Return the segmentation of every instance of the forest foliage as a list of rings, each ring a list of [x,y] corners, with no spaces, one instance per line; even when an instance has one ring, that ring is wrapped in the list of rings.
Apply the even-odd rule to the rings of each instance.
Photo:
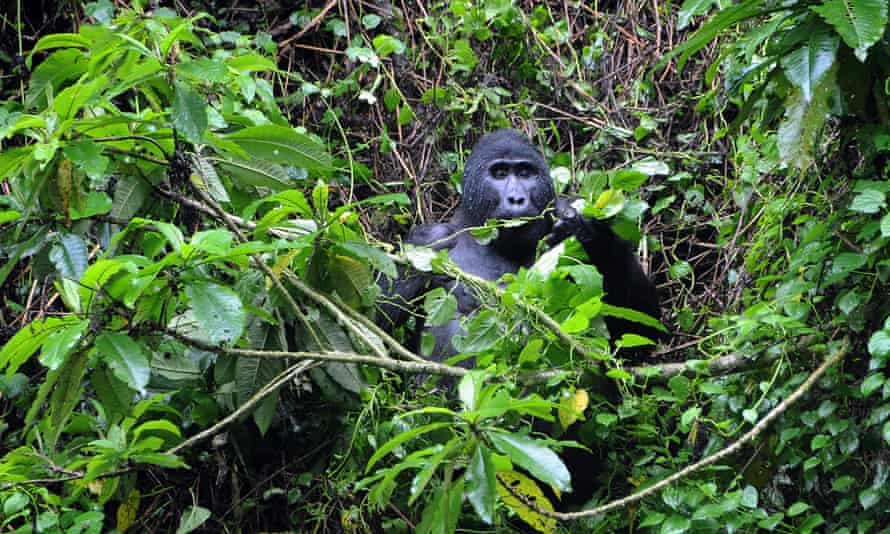
[[[97,0],[40,28],[22,2],[3,18],[0,93],[0,530],[6,532],[255,530],[436,532],[473,531],[774,531],[889,532],[890,486],[890,208],[890,41],[886,0],[625,2],[522,2],[503,0],[401,3],[331,2],[299,9],[218,7],[214,13]],[[481,134],[508,125],[529,133],[548,159],[557,191],[580,198],[585,216],[602,219],[633,243],[659,286],[670,339],[641,357],[652,342],[630,334],[610,341],[603,316],[646,320],[603,302],[602,278],[574,241],[542,253],[534,266],[492,283],[461,272],[444,253],[400,243],[413,224],[442,220],[454,211],[464,160]],[[458,357],[440,364],[426,359],[430,338],[410,352],[405,331],[384,331],[373,322],[378,278],[413,270],[460,279],[484,305],[467,319]],[[428,324],[443,324],[455,314],[457,299],[440,287],[421,298]],[[582,446],[601,460],[583,472],[569,472],[560,455]],[[570,488],[592,486],[592,498],[573,513],[553,513]],[[473,232],[482,241],[499,229],[495,222]],[[552,422],[553,432],[541,433],[534,419]],[[655,485],[692,464],[663,487]],[[457,364],[473,357],[472,371]]]

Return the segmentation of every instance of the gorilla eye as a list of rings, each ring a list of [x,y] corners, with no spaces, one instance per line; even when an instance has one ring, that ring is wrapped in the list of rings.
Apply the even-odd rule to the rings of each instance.
[[[506,178],[509,172],[509,170],[506,165],[502,164],[496,164],[491,167],[490,171],[491,175],[495,178],[500,179]]]
[[[535,169],[532,165],[526,164],[520,164],[517,169],[517,175],[522,178],[527,178],[535,175]]]

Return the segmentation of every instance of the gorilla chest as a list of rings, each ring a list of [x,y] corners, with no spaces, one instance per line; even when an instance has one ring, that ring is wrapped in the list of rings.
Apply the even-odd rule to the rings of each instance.
[[[518,271],[520,264],[498,254],[491,248],[480,245],[473,240],[469,243],[460,242],[449,251],[449,256],[460,269],[472,275],[488,280],[496,280],[506,273],[514,273]],[[440,279],[440,285],[453,294],[457,298],[459,312],[463,314],[470,313],[480,305],[471,291],[464,285],[450,278]]]

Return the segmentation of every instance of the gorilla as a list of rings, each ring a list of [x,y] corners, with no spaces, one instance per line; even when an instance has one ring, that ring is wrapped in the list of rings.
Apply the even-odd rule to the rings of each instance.
[[[605,222],[584,217],[571,207],[569,199],[556,195],[546,162],[541,153],[526,136],[512,129],[504,129],[486,135],[477,143],[466,163],[462,181],[463,195],[454,217],[443,223],[419,225],[406,238],[406,243],[431,247],[435,250],[447,249],[451,259],[465,272],[490,280],[496,280],[506,273],[513,273],[534,263],[539,241],[546,237],[549,244],[554,245],[572,235],[577,239],[602,276],[606,303],[639,311],[658,319],[660,310],[655,286],[645,274],[631,245],[617,236]],[[460,317],[474,312],[480,305],[467,288],[447,277],[419,273],[401,276],[398,280],[380,280],[384,296],[378,308],[377,323],[388,329],[403,325],[412,314],[416,319],[409,346],[417,352],[421,333],[428,330],[436,338],[432,358],[441,361],[455,354],[451,341],[454,335],[463,333],[459,323]],[[442,287],[454,295],[458,303],[458,315],[443,326],[424,327],[422,315],[417,315],[416,298],[437,287]],[[606,324],[613,339],[619,338],[622,333],[635,333],[657,341],[661,333],[653,327],[613,317],[606,317]],[[528,218],[528,222],[519,226],[500,228],[496,238],[486,244],[479,243],[466,229],[481,226],[491,219],[506,220]]]
[[[541,153],[524,135],[514,130],[506,129],[487,134],[477,143],[466,163],[463,178],[463,195],[454,217],[443,223],[416,226],[406,239],[407,243],[430,247],[436,250],[447,249],[449,256],[463,271],[488,280],[496,280],[506,273],[513,273],[534,263],[539,242],[544,238],[551,247],[572,235],[579,241],[591,262],[603,277],[604,301],[612,305],[633,309],[659,319],[660,309],[655,286],[645,274],[631,244],[618,237],[606,223],[584,217],[571,207],[571,200],[556,195],[546,162]],[[398,280],[381,279],[380,283],[384,296],[378,308],[377,324],[390,330],[406,323],[410,315],[416,317],[408,347],[417,352],[421,334],[426,330],[435,336],[435,345],[431,358],[441,362],[457,353],[450,342],[455,334],[465,334],[459,323],[460,317],[473,313],[480,305],[469,289],[447,276],[403,272]],[[542,490],[559,509],[581,505],[593,496],[600,485],[597,476],[605,453],[592,443],[594,449],[564,448],[560,455],[572,475],[573,491],[554,501],[547,487]],[[446,325],[425,327],[423,315],[417,313],[419,297],[439,286],[452,293],[458,301],[458,313]],[[633,333],[658,341],[661,332],[652,327],[614,317],[605,317],[606,325],[613,339],[624,333]],[[485,244],[478,242],[466,229],[481,226],[491,219],[528,219],[525,224],[500,228],[496,238]],[[531,427],[536,431],[580,441],[579,424],[566,430],[536,419]],[[594,390],[614,399],[618,395],[613,383],[608,382],[602,387],[594,386]],[[472,366],[473,360],[465,360],[461,365]]]

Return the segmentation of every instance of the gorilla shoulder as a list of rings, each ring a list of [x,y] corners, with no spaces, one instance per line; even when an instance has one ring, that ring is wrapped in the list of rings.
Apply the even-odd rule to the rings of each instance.
[[[451,223],[426,224],[416,226],[410,233],[406,239],[407,243],[420,246],[428,246],[435,250],[439,250],[445,248],[453,248],[455,241],[455,234],[457,230]]]

